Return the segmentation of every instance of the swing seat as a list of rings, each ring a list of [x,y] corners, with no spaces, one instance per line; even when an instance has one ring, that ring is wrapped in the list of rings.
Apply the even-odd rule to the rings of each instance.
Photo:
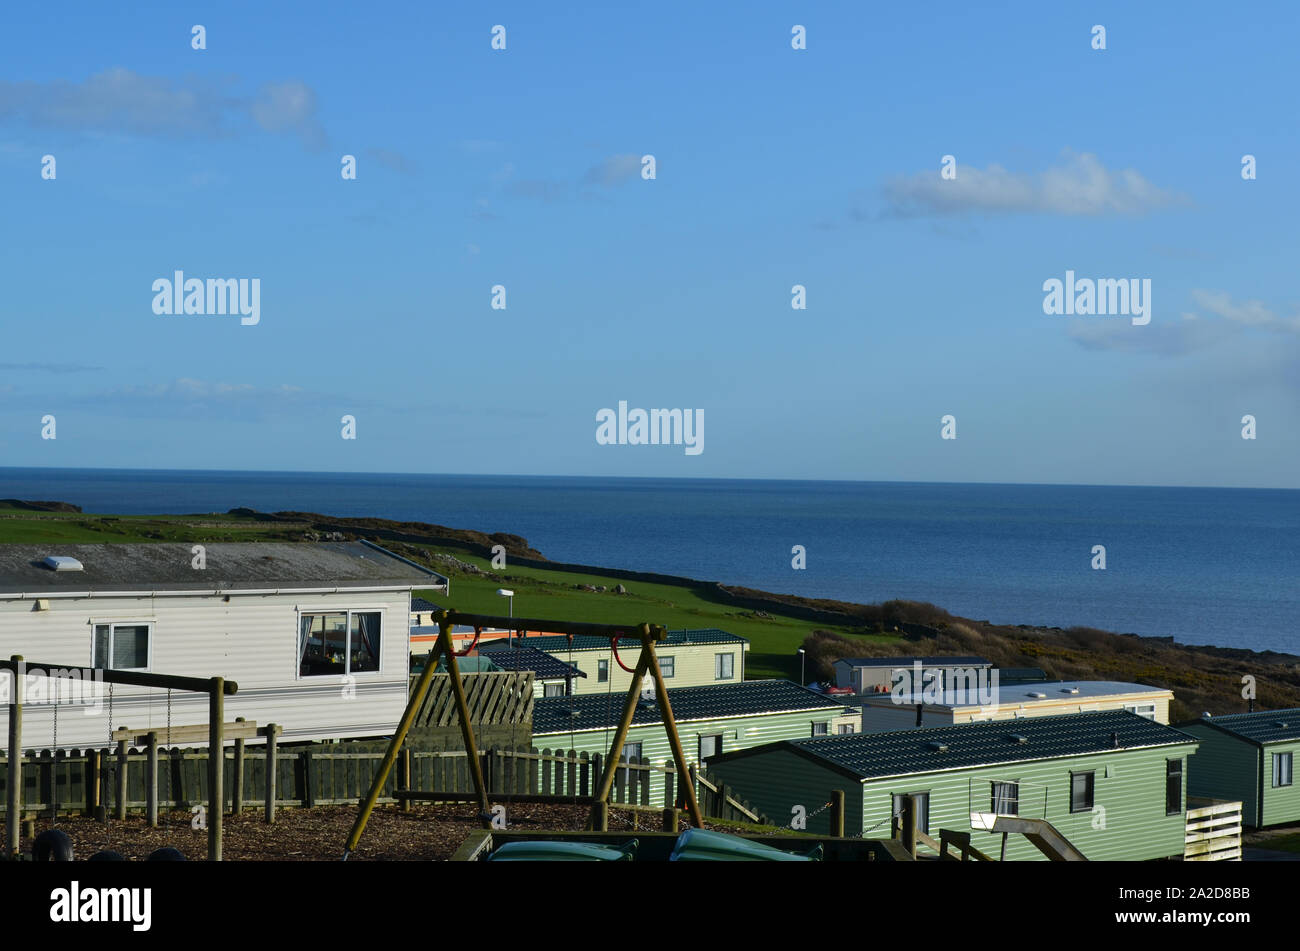
[[[669,861],[793,861],[797,862],[820,861],[822,852],[820,844],[804,854],[796,853],[753,842],[739,836],[699,829],[687,829],[678,838]]]
[[[554,841],[518,842],[507,843],[494,851],[485,861],[634,861],[639,842],[634,839],[620,846],[608,846],[591,843]]]

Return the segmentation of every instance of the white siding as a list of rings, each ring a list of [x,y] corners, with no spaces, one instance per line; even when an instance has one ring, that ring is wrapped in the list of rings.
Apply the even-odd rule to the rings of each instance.
[[[239,684],[239,693],[225,698],[226,720],[241,716],[262,725],[273,721],[284,726],[283,740],[391,734],[401,716],[407,699],[409,590],[394,591],[317,594],[232,595],[229,602],[212,595],[124,598],[49,599],[49,611],[33,611],[33,601],[0,600],[0,656],[23,655],[28,662],[86,668],[92,661],[92,624],[110,621],[151,623],[151,673],[207,678],[220,675]],[[381,611],[380,671],[355,675],[355,697],[345,697],[341,677],[298,677],[297,652],[298,612],[349,610]],[[166,690],[121,685],[113,688],[113,726],[166,728]],[[58,746],[108,745],[108,711],[63,704],[58,715]],[[24,707],[23,746],[30,748],[47,748],[53,740],[53,706],[30,699]],[[206,696],[172,691],[172,726],[207,723]],[[7,730],[7,709],[0,706],[0,729]],[[108,685],[104,685],[101,707],[107,708]]]

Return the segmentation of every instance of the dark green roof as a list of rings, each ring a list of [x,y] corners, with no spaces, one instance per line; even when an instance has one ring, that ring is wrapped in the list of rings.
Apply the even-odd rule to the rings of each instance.
[[[656,648],[697,645],[739,643],[748,644],[748,639],[716,628],[705,629],[669,631],[666,639],[656,644]],[[557,655],[565,655],[570,649],[568,638],[563,635],[526,636],[523,640],[526,644]],[[608,638],[588,635],[574,635],[572,651],[595,650],[610,650],[610,642]],[[631,634],[620,641],[620,652],[627,649],[637,650],[639,643],[636,636]]]
[[[789,681],[781,680],[756,680],[692,687],[668,688],[675,721],[681,722],[797,711],[826,709],[828,717],[838,715],[843,709],[841,704]],[[617,727],[626,697],[625,691],[540,699],[534,701],[533,735]],[[662,723],[662,717],[658,702],[640,702],[632,720],[634,725]]]
[[[1206,717],[1179,726],[1205,724],[1259,745],[1300,739],[1300,708]]]
[[[833,736],[773,743],[719,756],[710,760],[711,765],[725,764],[729,760],[785,749],[860,780],[867,779],[1108,752],[1114,750],[1197,743],[1197,738],[1124,710],[1053,716],[1043,716],[904,731]]]
[[[523,645],[518,637],[509,642],[502,640],[481,645],[479,649],[480,656],[491,658],[498,668],[504,670],[533,671],[537,680],[563,680],[572,677],[587,677],[586,673],[548,653],[542,651],[530,645]]]

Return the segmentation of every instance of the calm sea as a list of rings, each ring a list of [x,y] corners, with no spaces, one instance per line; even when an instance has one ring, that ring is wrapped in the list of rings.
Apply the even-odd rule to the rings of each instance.
[[[23,469],[0,469],[0,497],[69,501],[89,512],[124,514],[222,512],[238,506],[425,521],[463,528],[517,533],[554,560],[669,573],[789,593],[864,602],[901,598],[930,601],[958,614],[1004,623],[1089,626],[1148,635],[1171,635],[1183,642],[1300,652],[1300,490],[534,477]],[[805,547],[807,569],[793,570],[791,548]],[[1091,569],[1095,545],[1105,545],[1106,570]]]

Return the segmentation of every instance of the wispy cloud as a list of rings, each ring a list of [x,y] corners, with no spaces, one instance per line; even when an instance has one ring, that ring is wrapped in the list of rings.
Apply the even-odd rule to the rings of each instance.
[[[439,402],[416,399],[396,401],[334,390],[320,391],[286,383],[265,385],[180,378],[168,382],[126,384],[73,396],[60,393],[57,403],[93,415],[119,416],[134,419],[174,419],[204,421],[214,419],[256,422],[278,418],[318,419],[332,426],[346,413],[391,416],[401,411],[470,419],[485,415],[507,418],[538,418],[543,415],[538,409],[513,406],[493,407],[477,402]],[[24,404],[46,409],[51,403],[48,395],[28,394]]]
[[[1166,321],[1154,320],[1147,326],[1134,326],[1128,321],[1116,321],[1081,318],[1068,323],[1067,334],[1084,349],[1177,356],[1222,346],[1249,329],[1284,335],[1300,335],[1300,316],[1280,317],[1259,299],[1235,303],[1228,293],[1195,289],[1190,294],[1192,300],[1204,314],[1196,311],[1183,312],[1178,319]]]
[[[371,148],[366,150],[366,154],[382,166],[405,175],[415,175],[418,171],[418,166],[404,154],[391,150],[379,148]]]
[[[176,80],[161,76],[149,76],[116,66],[75,83],[67,80],[10,82],[0,81],[0,120],[22,121],[33,127],[131,135],[182,138],[222,138],[238,135],[254,126],[270,133],[296,135],[308,149],[322,149],[328,140],[316,116],[317,104],[315,92],[307,84],[295,80],[265,84],[253,95],[240,95],[231,91],[234,80],[219,85],[195,78]]]
[[[599,185],[608,187],[625,183],[638,178],[641,170],[641,157],[634,154],[618,154],[610,157],[588,169],[582,180],[583,184]]]
[[[1108,170],[1094,154],[1066,152],[1063,163],[1038,173],[1012,172],[993,164],[984,169],[959,165],[955,179],[944,180],[937,169],[893,179],[883,186],[884,215],[893,217],[951,216],[969,214],[1050,214],[1076,216],[1131,215],[1189,204],[1187,197],[1156,187],[1135,169]]]
[[[1227,293],[1196,289],[1191,292],[1192,299],[1200,308],[1235,324],[1276,333],[1300,334],[1300,315],[1289,317],[1278,316],[1261,301],[1253,300],[1235,303]]]
[[[1207,321],[1191,315],[1184,315],[1178,321],[1154,322],[1144,326],[1135,326],[1126,320],[1105,320],[1082,318],[1068,323],[1067,333],[1073,341],[1087,350],[1153,354],[1163,356],[1179,356],[1210,347],[1220,343],[1231,336],[1231,329],[1224,326],[1221,321]]]
[[[567,183],[558,181],[541,179],[524,179],[507,184],[504,191],[511,196],[545,201],[549,202],[562,200],[572,195],[572,187]]]
[[[608,188],[623,184],[639,177],[641,166],[640,156],[628,153],[613,155],[590,167],[577,181],[542,178],[514,179],[514,165],[509,163],[494,175],[494,181],[503,187],[504,192],[512,197],[551,202],[575,199],[604,200],[598,198],[599,193],[592,188]]]
[[[67,363],[0,363],[0,371],[30,371],[60,374],[101,371],[104,367]]]
[[[249,106],[250,113],[255,122],[266,131],[277,133],[291,133],[297,135],[305,147],[314,150],[323,149],[328,143],[328,138],[316,117],[317,101],[315,92],[303,82],[296,81],[265,84]]]

